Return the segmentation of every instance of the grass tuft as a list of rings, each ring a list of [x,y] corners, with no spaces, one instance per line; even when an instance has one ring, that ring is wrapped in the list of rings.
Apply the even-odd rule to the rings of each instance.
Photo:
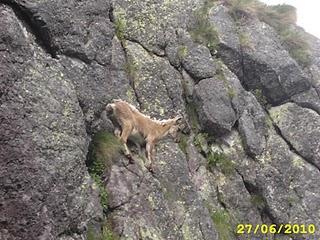
[[[180,45],[178,48],[178,56],[180,60],[183,60],[188,54],[188,50],[187,46],[184,45]]]
[[[186,104],[186,109],[188,117],[190,121],[191,127],[194,132],[198,132],[200,128],[200,125],[197,112],[196,106],[194,102],[191,102]]]
[[[183,153],[187,154],[185,153],[187,153],[188,141],[188,136],[184,134],[182,134],[181,133],[180,138],[179,144],[178,144]]]
[[[231,218],[227,211],[225,210],[216,210],[211,214],[211,218],[214,224],[219,235],[219,239],[222,240],[227,240],[234,239],[232,228],[231,223],[230,225],[231,219]]]
[[[137,80],[138,70],[139,70],[138,63],[132,59],[130,58],[128,58],[127,61],[124,66],[124,69],[127,74],[127,75],[133,82],[136,78]]]
[[[88,228],[87,236],[87,240],[116,240],[120,239],[109,229],[111,229],[110,226],[106,225],[104,226],[103,227],[101,233],[99,233],[95,232],[93,228],[91,227]]]
[[[267,110],[271,108],[271,106],[268,102],[267,99],[263,93],[261,89],[256,89],[250,92],[255,96],[255,97],[262,107],[263,106],[266,110],[267,108]]]
[[[225,153],[221,152],[216,152],[210,151],[207,157],[207,161],[208,165],[209,168],[216,167],[224,174],[227,175],[229,175],[233,173],[235,168],[234,163],[229,159]]]
[[[95,183],[99,190],[100,200],[103,209],[107,209],[108,201],[108,195],[103,182],[103,176],[106,170],[110,168],[114,159],[119,156],[121,145],[117,137],[112,134],[108,132],[101,131],[94,135],[93,139],[90,145],[89,150],[88,158],[89,164],[88,168],[90,176],[92,177]]]
[[[224,68],[223,63],[221,60],[218,60],[217,63],[217,67],[215,75],[215,77],[219,80],[223,82],[228,94],[231,99],[235,97],[236,95],[235,89],[233,87],[228,81],[225,75],[223,68]]]
[[[278,33],[282,41],[287,48],[290,55],[294,59],[303,67],[308,67],[311,63],[311,53],[309,44],[300,32],[293,27],[297,20],[296,8],[290,5],[286,4],[282,4],[271,6],[269,6],[257,0],[227,0],[227,4],[229,5],[229,11],[231,15],[237,22],[243,18],[249,15],[253,15],[259,18],[259,20],[266,23],[275,29]],[[239,36],[241,44],[245,46],[250,46],[250,45],[245,37],[244,39],[240,32]]]
[[[194,144],[198,150],[198,151],[203,153],[206,154],[207,154],[208,150],[208,144],[207,140],[209,137],[210,136],[206,133],[198,133],[194,138]]]
[[[216,30],[212,24],[210,23],[208,19],[209,19],[208,15],[210,8],[214,5],[215,1],[213,0],[207,0],[201,8],[196,11],[194,15],[195,19],[195,24],[193,28],[190,32],[191,36],[196,43],[202,44],[208,47],[211,52],[216,50],[218,48],[219,40],[218,34]]]
[[[257,207],[260,211],[264,209],[266,207],[266,203],[264,199],[261,195],[256,194],[252,194],[254,195],[251,195],[251,201],[253,205]]]
[[[118,38],[120,41],[124,41],[125,39],[126,22],[126,21],[123,14],[117,14],[115,21],[115,33]]]

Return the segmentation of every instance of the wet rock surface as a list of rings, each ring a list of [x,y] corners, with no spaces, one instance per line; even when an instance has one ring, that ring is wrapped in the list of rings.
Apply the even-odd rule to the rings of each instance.
[[[320,225],[320,195],[318,184],[320,180],[319,59],[319,40],[303,32],[310,43],[312,53],[311,66],[303,68],[291,57],[274,29],[251,16],[240,22],[235,21],[226,5],[216,3],[209,7],[207,16],[218,37],[215,51],[195,39],[191,26],[195,23],[196,11],[203,5],[202,1],[119,0],[109,1],[31,1],[5,0],[0,3],[0,240],[50,239],[69,240],[88,239],[90,227],[100,233],[108,221],[108,230],[121,239],[247,239],[248,235],[239,236],[235,232],[237,224],[274,224],[291,223]],[[90,163],[89,144],[98,131],[113,131],[113,127],[104,110],[105,105],[115,98],[121,98],[131,103],[144,113],[162,120],[182,113],[188,122],[190,132],[183,134],[179,144],[165,138],[156,145],[155,173],[150,173],[143,145],[140,155],[131,142],[135,164],[128,164],[128,159],[121,154],[107,166],[99,187],[87,171]],[[107,206],[103,210],[99,196],[102,187],[108,194]],[[268,239],[300,239],[308,236],[269,235]]]

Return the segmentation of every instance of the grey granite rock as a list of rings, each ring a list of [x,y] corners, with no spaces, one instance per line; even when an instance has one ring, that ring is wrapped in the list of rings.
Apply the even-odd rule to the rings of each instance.
[[[234,22],[227,4],[216,0],[208,9],[208,21],[217,33],[217,50],[213,51],[195,41],[191,33],[191,27],[204,1],[179,0],[167,1],[154,0],[72,1],[31,1],[5,0],[0,3],[0,232],[0,239],[35,240],[39,239],[80,240],[87,239],[88,227],[93,227],[98,234],[108,221],[108,230],[121,239],[245,239],[255,237],[272,239],[307,238],[307,236],[236,235],[235,230],[238,223],[259,224],[299,223],[320,225],[319,158],[319,68],[319,40],[303,32],[310,43],[311,51],[311,66],[303,69],[290,57],[273,29],[250,14],[245,18],[246,22]],[[144,146],[140,155],[134,151],[135,164],[127,165],[128,160],[121,154],[107,167],[103,182],[108,193],[108,208],[102,213],[97,188],[87,172],[89,142],[96,132],[102,130],[112,131],[113,127],[104,110],[105,105],[115,98],[126,100],[148,115],[163,119],[182,113],[190,120],[191,132],[182,136],[180,145],[165,138],[157,144],[154,175],[147,170]],[[206,150],[200,150],[198,137],[203,137]]]
[[[102,218],[102,211],[99,201],[98,194],[88,173],[85,165],[85,161],[89,139],[86,133],[84,119],[72,81],[63,74],[63,67],[57,60],[53,59],[36,44],[34,36],[27,31],[10,7],[0,5],[0,27],[6,34],[0,39],[2,46],[11,51],[0,55],[0,61],[4,63],[5,73],[11,73],[5,76],[1,90],[0,121],[0,150],[1,168],[0,186],[1,198],[0,196],[2,230],[5,234],[5,239],[56,239],[61,236],[76,232],[80,235],[85,236],[87,224],[97,224]],[[20,64],[15,60],[18,55],[20,59]],[[15,39],[18,41],[8,41],[8,39]]]
[[[289,103],[270,109],[270,114],[273,120],[279,129],[281,133],[288,143],[290,143],[295,150],[305,159],[319,168],[320,166],[320,144],[318,140],[320,136],[320,118],[318,114],[312,110],[300,107],[292,103]]]

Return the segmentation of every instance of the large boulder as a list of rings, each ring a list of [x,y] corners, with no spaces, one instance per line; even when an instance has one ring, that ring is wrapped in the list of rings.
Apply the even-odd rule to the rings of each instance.
[[[214,28],[217,33],[218,37],[218,50],[217,54],[232,71],[242,80],[243,75],[242,58],[242,49],[240,43],[238,31],[238,27],[229,13],[229,9],[222,5],[215,5],[209,10],[208,20]]]
[[[156,0],[73,1],[31,1],[5,0],[0,5],[0,224],[0,239],[39,239],[82,240],[93,236],[86,236],[90,229],[99,232],[103,220],[104,235],[117,235],[123,239],[245,239],[250,236],[236,235],[234,231],[239,223],[260,224],[300,223],[320,225],[319,214],[319,120],[319,40],[308,35],[311,49],[311,66],[303,69],[291,58],[273,29],[250,14],[244,14],[243,22],[234,20],[225,1],[183,0],[164,1]],[[112,124],[108,119],[103,107],[116,97],[126,100],[151,117],[168,118],[180,113],[188,113],[191,127],[191,135],[181,135],[179,146],[166,138],[157,144],[154,175],[144,167],[148,164],[143,151],[139,154],[129,141],[136,163],[127,165],[128,160],[121,154],[109,162],[98,187],[105,187],[108,193],[108,202],[103,201],[105,216],[99,203],[97,187],[90,178],[85,165],[91,163],[88,147],[91,137],[99,130],[113,130]],[[212,32],[208,35],[217,33],[217,39],[209,45],[200,43],[192,30],[199,21]],[[274,236],[251,236],[272,239],[286,239],[297,237],[281,235]]]
[[[111,2],[98,0],[88,2],[84,3],[76,1],[65,1],[61,0],[53,1],[45,1],[37,2],[29,0],[23,1],[9,0],[8,2],[14,6],[28,21],[31,27],[36,34],[42,44],[49,53],[54,57],[61,54],[76,58],[87,63],[94,61],[98,62],[102,64],[106,64],[110,62],[112,37],[115,32],[109,17],[109,13],[111,6]]]
[[[182,84],[182,75],[164,59],[148,52],[139,44],[128,41],[127,40],[125,49],[126,49],[128,60],[128,68],[130,68],[130,73],[132,82],[136,97],[141,109],[143,112],[158,118],[166,118],[175,116],[178,111],[185,112],[182,91],[183,93]]]
[[[113,17],[119,34],[124,38],[132,41],[141,43],[147,50],[159,55],[164,55],[164,50],[172,35],[172,29],[180,28],[186,28],[189,21],[189,17],[192,13],[194,8],[198,5],[198,1],[189,0],[179,1],[180,0],[169,1],[151,0],[145,1],[133,0],[135,1],[125,0],[113,1]]]
[[[286,141],[305,159],[319,168],[320,168],[320,145],[319,141],[320,133],[320,118],[318,114],[312,110],[300,107],[293,103],[289,103],[270,109],[270,115],[280,131]]]
[[[266,147],[267,127],[267,117],[263,109],[258,102],[254,96],[250,93],[244,93],[243,96],[245,107],[239,119],[238,123],[239,132],[243,140],[244,145],[248,155],[252,157],[262,154]]]
[[[152,175],[145,167],[148,162],[143,156],[135,156],[136,164],[134,165],[125,166],[126,160],[122,159],[118,164],[114,164],[111,169],[111,174],[107,184],[107,189],[109,193],[111,208],[110,218],[114,225],[114,231],[123,238],[141,239],[218,239],[218,236],[210,217],[210,213],[201,200],[192,182],[185,156],[178,147],[177,145],[170,141],[159,145],[155,162],[155,173]]]
[[[277,104],[282,102],[294,95],[310,89],[310,82],[297,63],[290,56],[281,44],[280,40],[274,30],[266,24],[256,19],[253,20],[248,20],[240,27],[239,31],[246,36],[246,46],[242,48],[243,60],[243,70],[245,77],[243,78],[243,82],[246,88],[254,90],[255,89],[261,89],[263,94],[266,96],[268,101],[273,104]]]
[[[5,35],[0,36],[1,46],[6,50],[0,54],[1,62],[5,63],[2,67],[5,71],[4,79],[1,86],[0,125],[0,154],[1,162],[0,173],[1,239],[56,239],[74,235],[84,238],[86,234],[86,227],[90,224],[94,225],[102,219],[102,212],[98,194],[88,173],[85,164],[88,142],[88,137],[86,133],[84,119],[72,81],[63,75],[63,67],[57,60],[53,59],[37,45],[35,37],[27,31],[11,8],[0,5],[0,28]]]
[[[211,134],[222,135],[230,131],[236,120],[236,115],[231,103],[231,98],[228,92],[227,87],[225,83],[222,79],[216,78],[210,78],[202,80],[195,86],[194,95],[195,100],[197,107],[197,111],[200,123],[203,129],[207,132]]]
[[[221,146],[222,148],[235,163],[236,170],[242,177],[246,187],[251,196],[251,200],[255,207],[259,209],[261,216],[263,222],[283,223],[284,222],[302,222],[306,224],[318,224],[319,220],[318,216],[319,212],[319,191],[317,187],[317,182],[319,178],[318,169],[307,161],[290,150],[290,147],[282,137],[271,127],[268,131],[267,146],[269,147],[262,154],[254,160],[246,155],[241,139],[238,133],[234,131],[229,135],[223,137],[225,144]]]

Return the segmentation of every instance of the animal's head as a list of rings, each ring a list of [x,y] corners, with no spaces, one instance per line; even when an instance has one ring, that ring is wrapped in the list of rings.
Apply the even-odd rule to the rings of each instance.
[[[182,115],[179,115],[172,119],[171,120],[171,127],[169,128],[169,132],[168,132],[171,137],[176,141],[174,142],[179,142],[179,132],[183,130],[184,130],[185,126],[186,128],[184,117],[183,119]]]
[[[105,109],[108,116],[112,115],[114,108],[114,104],[112,103],[110,103],[106,105]]]

